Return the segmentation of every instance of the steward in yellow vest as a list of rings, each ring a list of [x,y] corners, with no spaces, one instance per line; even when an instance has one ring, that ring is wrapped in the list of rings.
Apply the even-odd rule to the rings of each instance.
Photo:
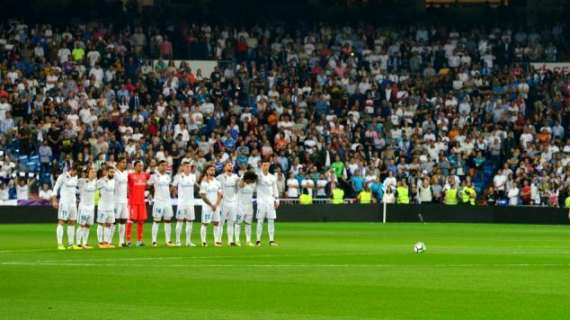
[[[299,198],[299,203],[302,205],[309,205],[313,204],[313,198],[309,191],[305,189]]]
[[[457,205],[458,203],[458,190],[456,186],[454,185],[453,184],[450,188],[445,191],[444,200],[444,204],[447,205]]]
[[[331,203],[334,204],[344,204],[344,190],[340,188],[336,187],[332,189],[332,199]]]
[[[476,199],[477,195],[476,190],[472,187],[470,183],[467,183],[463,188],[461,196],[463,205],[464,204],[475,205],[476,203]]]
[[[358,203],[363,204],[369,204],[373,202],[374,201],[373,196],[368,184],[366,184],[365,183],[364,188],[357,196]]]
[[[399,181],[396,189],[397,197],[397,203],[400,204],[410,204],[409,191],[407,184],[403,181]]]

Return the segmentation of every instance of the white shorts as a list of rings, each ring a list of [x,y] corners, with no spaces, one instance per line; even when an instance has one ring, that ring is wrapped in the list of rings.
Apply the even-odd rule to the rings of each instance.
[[[93,206],[81,206],[80,204],[79,208],[78,217],[79,215],[78,222],[81,225],[93,225],[94,223],[95,207]]]
[[[114,209],[98,208],[97,217],[97,223],[102,224],[110,224],[115,222],[115,220]]]
[[[202,205],[201,219],[201,223],[206,224],[208,224],[212,222],[220,222],[221,219],[220,214],[220,210],[213,211],[209,206],[205,205],[203,207]]]
[[[195,211],[194,206],[179,206],[177,207],[176,218],[178,220],[185,220],[194,221],[195,219]]]
[[[236,203],[231,203],[226,205],[222,204],[221,208],[220,217],[222,222],[224,222],[228,221],[232,223],[236,221],[238,214],[238,204]]]
[[[58,220],[69,221],[76,221],[77,219],[77,207],[75,203],[69,204],[70,203],[65,204],[61,202],[60,201],[58,208]]]
[[[258,201],[257,206],[257,212],[256,217],[258,220],[271,219],[275,220],[276,218],[276,211],[273,203],[259,203]]]
[[[235,223],[236,223],[240,224],[244,222],[250,224],[252,224],[251,223],[253,219],[253,207],[252,203],[247,205],[238,205],[238,213],[236,217]]]
[[[173,214],[173,210],[171,205],[167,203],[154,203],[152,210],[153,219],[156,221],[159,221],[164,219],[164,221],[168,221],[172,220]]]
[[[115,203],[115,207],[114,211],[115,219],[125,219],[125,220],[129,218],[129,211],[128,204],[126,203]]]

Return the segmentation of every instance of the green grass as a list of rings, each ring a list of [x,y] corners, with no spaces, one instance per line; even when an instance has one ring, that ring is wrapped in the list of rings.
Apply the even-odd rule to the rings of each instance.
[[[436,224],[367,224],[323,223],[291,224],[279,223],[276,228],[281,247],[241,248],[141,248],[60,252],[55,250],[55,225],[0,225],[0,319],[318,319],[565,319],[570,313],[570,229],[565,226],[539,226]],[[411,249],[416,241],[424,241],[428,248],[426,254],[416,255]],[[197,243],[198,230],[195,226],[193,235]]]

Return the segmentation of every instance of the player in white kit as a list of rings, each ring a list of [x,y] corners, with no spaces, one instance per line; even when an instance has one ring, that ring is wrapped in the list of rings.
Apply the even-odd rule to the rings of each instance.
[[[196,175],[192,171],[192,167],[189,161],[184,161],[181,166],[183,171],[175,176],[172,184],[176,189],[178,199],[176,217],[177,221],[176,228],[176,246],[181,246],[181,235],[184,222],[186,222],[185,235],[186,233],[186,246],[192,247],[196,246],[191,241],[192,224],[195,219],[194,201],[194,187],[197,181]]]
[[[58,209],[58,224],[56,230],[57,242],[59,250],[65,250],[66,248],[63,244],[64,228],[64,224],[67,224],[68,247],[75,249],[82,249],[79,247],[74,245],[75,229],[75,225],[77,218],[77,197],[76,199],[78,180],[76,167],[72,167],[67,171],[60,175],[57,179],[53,190],[54,194],[53,201],[54,206]],[[59,202],[57,202],[57,197],[59,194]]]
[[[275,227],[274,222],[276,218],[276,210],[279,205],[279,198],[276,178],[273,174],[269,173],[269,167],[270,165],[268,161],[263,161],[261,165],[261,173],[258,177],[256,192],[257,194],[257,212],[256,216],[257,220],[257,238],[256,245],[261,247],[261,239],[263,228],[263,224],[266,219],[268,224],[269,244],[275,246],[279,245],[274,241]]]
[[[166,246],[171,247],[175,245],[171,241],[171,222],[173,215],[170,190],[171,180],[171,176],[166,172],[167,166],[167,162],[163,160],[158,163],[158,169],[149,179],[148,184],[153,185],[154,191],[152,216],[153,214],[152,237],[152,245],[156,247],[160,222],[164,222],[165,240]]]
[[[227,229],[228,245],[235,246],[234,237],[234,226],[238,213],[238,198],[237,200],[238,185],[240,180],[239,176],[233,173],[233,165],[231,161],[227,161],[224,166],[224,172],[216,178],[220,183],[222,187],[222,199],[220,215],[220,239],[222,239],[224,223],[227,223]]]
[[[97,214],[97,220],[98,226],[97,230],[98,244],[99,248],[107,249],[108,248],[115,248],[112,244],[112,230],[115,222],[114,205],[115,192],[114,169],[109,167],[107,168],[100,169],[98,174],[99,178],[97,181],[97,188],[100,193],[100,199],[98,203]]]
[[[114,205],[115,209],[114,213],[115,217],[115,223],[118,224],[119,240],[119,247],[128,247],[125,241],[126,223],[129,218],[128,197],[128,179],[127,162],[126,158],[120,158],[117,163],[116,167],[113,167],[115,173],[114,177],[115,185],[115,203]],[[113,227],[114,232],[116,227]]]
[[[241,224],[245,222],[245,228],[246,244],[252,248],[254,245],[251,241],[251,235],[253,216],[253,197],[256,187],[257,176],[254,172],[248,171],[243,176],[239,183],[238,196],[238,214],[236,219],[234,236],[237,245],[239,246],[240,240]]]
[[[80,228],[76,238],[77,244],[78,245],[85,249],[92,249],[88,244],[90,226],[94,224],[95,206],[95,194],[97,190],[97,181],[95,168],[91,167],[87,167],[87,177],[79,179],[78,185],[79,189],[80,199],[78,213],[79,217],[78,221],[79,221]]]
[[[204,170],[204,175],[200,184],[200,195],[203,201],[201,217],[201,224],[200,233],[202,246],[207,246],[206,235],[207,237],[207,227],[210,223],[214,224],[213,229],[215,246],[222,246],[222,242],[220,228],[219,224],[220,220],[220,206],[222,198],[222,190],[220,182],[215,177],[215,168],[211,165],[207,165]]]

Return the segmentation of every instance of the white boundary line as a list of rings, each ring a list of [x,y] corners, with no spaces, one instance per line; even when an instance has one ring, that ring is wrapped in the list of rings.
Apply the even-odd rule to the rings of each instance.
[[[193,267],[209,267],[232,268],[237,268],[241,267],[246,268],[390,268],[401,267],[424,268],[435,268],[439,267],[460,268],[485,267],[569,267],[570,263],[539,263],[535,264],[529,263],[508,263],[502,264],[498,263],[488,264],[208,264],[198,264],[194,263],[182,264],[166,264],[154,265],[114,263],[98,263],[76,262],[40,261],[31,262],[21,261],[3,261],[0,265],[7,266],[84,266],[88,267],[93,266],[107,266],[111,267],[130,266],[135,266],[143,268],[152,267],[178,267],[182,268]]]

